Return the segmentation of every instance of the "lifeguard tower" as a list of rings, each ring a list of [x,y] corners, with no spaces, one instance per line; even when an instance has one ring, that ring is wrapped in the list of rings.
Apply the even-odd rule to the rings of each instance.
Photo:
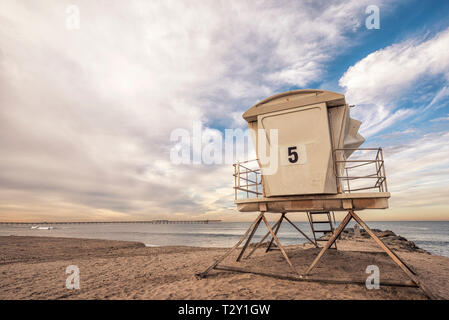
[[[259,212],[259,215],[239,241],[225,254],[202,273],[196,275],[203,278],[213,269],[241,272],[249,271],[218,265],[246,240],[236,260],[241,260],[261,222],[265,224],[268,231],[247,256],[247,258],[260,247],[267,237],[272,237],[266,249],[267,253],[275,243],[294,273],[298,275],[294,280],[315,281],[308,277],[323,255],[329,248],[336,245],[336,241],[352,218],[356,221],[412,280],[414,284],[420,287],[430,296],[429,292],[422,285],[413,270],[408,266],[386,245],[375,234],[355,212],[366,209],[387,209],[390,196],[388,190],[382,148],[360,148],[365,139],[358,133],[361,122],[350,117],[350,106],[346,103],[344,95],[324,90],[296,90],[278,94],[265,99],[253,106],[244,113],[243,118],[247,121],[258,159],[234,164],[234,193],[237,210],[241,212]],[[317,248],[318,246],[316,232],[332,232],[332,235],[326,242],[310,266],[301,274],[295,269],[277,236],[280,226],[285,221],[290,224]],[[313,234],[314,241],[295,225],[287,216],[291,212],[303,212],[307,214]],[[347,211],[346,215],[338,227],[334,230],[332,218],[334,211]],[[268,212],[281,214],[279,220],[271,227],[265,216]],[[315,218],[320,215],[326,217],[325,221]],[[329,229],[320,228],[316,225],[327,225]]]

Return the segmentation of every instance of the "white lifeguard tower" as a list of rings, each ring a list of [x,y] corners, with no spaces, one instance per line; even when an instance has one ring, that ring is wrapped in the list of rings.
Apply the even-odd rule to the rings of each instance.
[[[375,235],[366,224],[355,212],[366,209],[387,209],[390,196],[388,191],[382,149],[378,148],[360,148],[365,139],[357,132],[362,122],[350,118],[350,106],[346,103],[344,95],[324,90],[296,90],[278,94],[265,99],[253,106],[244,113],[243,118],[247,121],[258,159],[234,164],[234,191],[237,210],[241,212],[261,212],[256,219],[234,247],[198,276],[203,277],[213,269],[241,272],[243,270],[218,265],[246,240],[236,260],[240,262],[262,220],[269,231],[247,255],[247,259],[270,235],[271,239],[265,251],[270,250],[274,242],[297,277],[292,280],[323,281],[318,279],[309,279],[308,276],[325,252],[332,246],[336,246],[336,240],[352,218],[365,230],[408,276],[430,296],[429,292],[422,285],[413,270],[409,267]],[[326,242],[317,256],[305,272],[301,274],[295,269],[277,236],[278,231],[283,221],[287,221],[317,248],[317,232],[332,232],[332,236]],[[291,212],[303,212],[307,214],[313,234],[314,241],[297,227],[286,215]],[[346,215],[338,227],[334,229],[332,218],[334,211],[347,211]],[[281,216],[272,227],[265,218],[266,213],[277,213]],[[316,224],[330,226],[325,230],[316,228]],[[316,220],[317,215],[323,215],[327,220]],[[271,135],[272,129],[277,134]]]

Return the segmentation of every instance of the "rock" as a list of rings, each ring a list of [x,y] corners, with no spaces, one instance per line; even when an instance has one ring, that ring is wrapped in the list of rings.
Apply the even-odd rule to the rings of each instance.
[[[391,242],[394,241],[406,241],[408,240],[400,236],[387,236],[389,237],[384,237],[383,241]]]
[[[359,225],[356,224],[353,229],[354,231],[354,235],[355,237],[359,237],[360,235],[360,229]]]
[[[414,242],[410,241],[407,241],[406,244],[407,245],[411,248],[417,248],[417,247]]]
[[[401,236],[397,235],[391,230],[387,230],[383,231],[378,229],[373,229],[371,230],[389,246],[391,246],[393,250],[398,249],[414,252],[426,253],[431,254],[426,251],[418,247],[413,241],[409,241],[405,238]],[[361,239],[367,239],[371,238],[369,234],[363,229],[359,229],[357,225],[353,228],[346,228],[341,234],[339,240],[355,240],[364,241]],[[327,240],[331,237],[332,233],[329,232],[320,237],[321,240]]]
[[[380,231],[375,234],[379,237],[381,237],[395,236],[397,235],[393,232],[389,230],[385,230],[387,231]]]

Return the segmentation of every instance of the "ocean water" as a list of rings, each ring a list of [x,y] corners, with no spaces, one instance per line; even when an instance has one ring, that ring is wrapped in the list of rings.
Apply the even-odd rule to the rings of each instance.
[[[118,224],[54,225],[52,230],[44,230],[30,229],[30,226],[10,225],[0,225],[0,236],[15,235],[46,236],[118,240],[142,242],[148,246],[167,246],[176,245],[210,247],[230,247],[234,245],[252,223],[249,222],[219,222],[206,224]],[[366,222],[370,227],[383,230],[390,230],[416,243],[416,245],[436,255],[449,256],[449,222],[409,221],[411,222]],[[305,238],[288,223],[283,223],[278,235],[281,241],[287,245],[307,242]],[[304,232],[312,238],[309,222],[297,222],[296,225]],[[260,226],[254,237],[254,241],[260,240],[266,232],[266,226]],[[348,224],[351,228],[354,223]]]

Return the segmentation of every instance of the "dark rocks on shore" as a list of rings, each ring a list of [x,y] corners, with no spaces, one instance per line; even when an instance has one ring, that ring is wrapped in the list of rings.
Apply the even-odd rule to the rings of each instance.
[[[397,235],[391,230],[387,230],[383,231],[378,229],[370,229],[386,244],[394,248],[412,252],[426,253],[431,254],[426,251],[418,247],[413,241],[409,241],[405,238],[401,236]],[[341,240],[356,240],[371,239],[370,235],[363,229],[358,230],[354,231],[354,228],[346,228],[342,233],[340,237]],[[327,233],[319,239],[329,239],[332,233]]]

